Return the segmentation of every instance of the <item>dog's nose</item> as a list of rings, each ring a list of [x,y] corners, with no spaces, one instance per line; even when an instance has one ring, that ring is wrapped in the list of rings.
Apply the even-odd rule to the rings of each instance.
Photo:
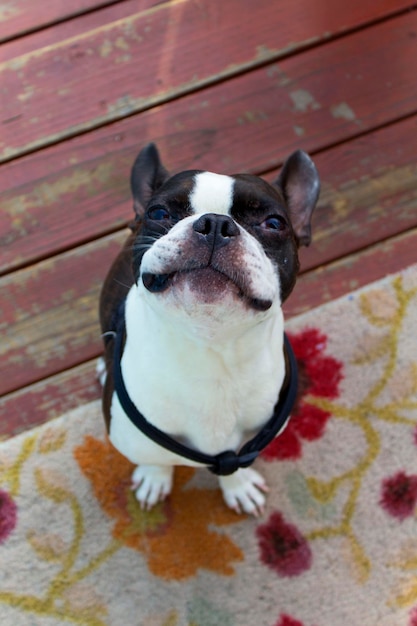
[[[226,245],[234,238],[240,235],[240,232],[238,227],[234,220],[229,216],[220,214],[209,213],[203,215],[196,220],[193,225],[193,230],[200,235],[204,236],[207,242],[215,247],[220,247]]]

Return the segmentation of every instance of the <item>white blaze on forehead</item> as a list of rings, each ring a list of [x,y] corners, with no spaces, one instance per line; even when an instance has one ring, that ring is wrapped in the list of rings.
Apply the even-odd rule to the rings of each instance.
[[[206,213],[229,214],[233,204],[233,197],[234,179],[228,176],[207,172],[203,172],[195,175],[195,182],[194,187],[190,195],[190,204],[195,214]]]

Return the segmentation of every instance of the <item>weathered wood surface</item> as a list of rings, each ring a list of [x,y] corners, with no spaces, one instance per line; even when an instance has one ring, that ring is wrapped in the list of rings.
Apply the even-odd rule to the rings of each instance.
[[[284,310],[287,317],[297,315],[355,290],[373,281],[379,280],[389,274],[397,272],[417,262],[417,228],[374,245],[354,254],[343,257],[333,263],[327,264],[300,276],[294,291],[285,305]]]
[[[0,8],[0,42],[19,36],[66,19],[72,18],[92,9],[97,9],[113,3],[118,0],[42,0],[41,4],[33,0],[7,0],[7,2],[2,2]]]
[[[39,25],[36,30],[27,34],[21,33],[25,36],[18,36],[2,45],[0,49],[0,60],[3,62],[49,46],[54,46],[57,42],[66,40],[85,32],[99,28],[106,24],[120,20],[158,5],[172,0],[112,0],[108,2],[104,0],[105,4],[97,10],[91,10],[83,14],[63,17],[63,21],[57,21],[44,28]],[[66,11],[71,11],[75,3],[62,1]],[[36,4],[31,0],[27,0],[29,8],[36,8]]]
[[[93,369],[102,348],[97,316],[98,294],[105,274],[126,235],[125,226],[132,213],[127,177],[135,154],[149,140],[157,140],[165,163],[174,170],[193,167],[224,172],[251,171],[273,178],[285,157],[299,146],[313,153],[322,179],[322,194],[314,219],[314,244],[302,253],[302,275],[284,310],[288,318],[417,261],[417,53],[417,13],[406,0],[353,0],[349,5],[334,3],[295,2],[180,0],[127,0],[115,3],[95,0],[78,0],[60,5],[62,12],[51,19],[61,1],[51,0],[34,22],[31,2],[12,0],[7,5],[27,9],[19,34],[39,30],[1,46],[3,78],[0,91],[6,104],[0,134],[5,162],[0,170],[0,326],[2,333],[0,377],[0,437],[23,430],[100,396]],[[61,23],[44,29],[45,19]],[[235,12],[243,16],[237,30]],[[137,63],[143,56],[149,66]]]
[[[0,309],[2,323],[8,332],[1,346],[8,363],[13,363],[12,372],[0,377],[0,387],[3,393],[31,383],[57,371],[72,367],[83,360],[92,358],[101,350],[97,322],[97,304],[100,285],[110,264],[126,235],[124,231],[95,241],[37,264],[5,276],[0,281],[0,289],[4,295]],[[417,116],[317,155],[316,162],[322,178],[323,190],[313,221],[313,246],[301,251],[302,268],[304,272],[375,244],[417,226],[417,165],[415,161],[417,150]]]
[[[0,440],[4,437],[14,435],[43,423],[79,406],[100,398],[101,389],[95,375],[96,359],[94,359],[34,384],[7,395],[0,397]]]
[[[2,113],[3,132],[0,141],[0,159],[5,160],[132,114],[219,80],[280,57],[304,45],[315,43],[411,5],[408,1],[380,0],[376,7],[373,0],[354,0],[349,3],[327,3],[324,11],[309,0],[289,4],[283,0],[272,5],[269,0],[229,0],[225,2],[174,0],[88,31],[81,30],[68,39],[59,38],[59,27],[56,28],[57,41],[6,61],[0,67],[1,81],[4,98]],[[416,45],[409,33],[415,29],[415,16],[407,13],[401,20],[392,20],[389,34],[380,24],[372,41],[360,33],[345,40],[347,47],[333,62],[343,65],[347,58],[360,57],[364,68],[361,79],[366,86],[370,66],[364,53],[378,51],[382,61],[398,65],[405,54],[416,54]],[[313,64],[297,68],[292,65],[274,78],[280,87],[298,80],[306,83],[293,91],[308,90],[311,97],[299,94],[294,104],[302,109],[309,106],[325,106],[317,98],[320,92],[308,89],[309,79],[323,60],[313,55],[308,57]],[[343,91],[346,80],[351,83],[358,80],[358,69],[345,67],[345,72],[352,73],[344,81],[327,85],[331,92]],[[343,99],[332,103],[339,117],[351,117],[353,110],[340,107],[347,102]],[[284,100],[287,89],[277,89]],[[404,41],[398,50],[398,38]],[[395,77],[391,88],[396,89]],[[373,97],[384,97],[376,92]],[[355,119],[360,127],[360,116]]]
[[[0,348],[0,394],[14,390],[90,359],[98,353],[101,343],[98,322],[98,299],[99,291],[111,261],[116,255],[124,238],[119,234],[75,249],[4,277],[0,288],[2,295],[0,306],[0,328],[5,339]]]
[[[300,146],[313,153],[409,114],[417,109],[417,83],[415,76],[417,53],[417,38],[411,37],[413,27],[417,31],[417,11],[359,33],[270,65],[119,122],[4,165],[0,171],[0,198],[3,210],[0,219],[0,271],[7,271],[115,230],[124,225],[130,214],[128,180],[130,167],[138,149],[150,140],[157,140],[166,163],[176,169],[199,167],[225,172],[240,171],[260,172],[277,167],[290,152]],[[416,139],[413,133],[407,140],[414,149]],[[381,54],[384,58],[384,72],[375,71],[381,64]],[[249,148],[242,151],[242,140]]]
[[[417,226],[417,116],[410,118],[353,140],[321,153],[314,158],[320,173],[322,186],[319,203],[313,217],[313,245],[301,250],[302,271],[309,270],[402,233]]]

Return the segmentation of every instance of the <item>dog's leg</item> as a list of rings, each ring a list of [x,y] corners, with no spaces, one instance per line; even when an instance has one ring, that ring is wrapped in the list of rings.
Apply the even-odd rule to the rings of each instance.
[[[147,510],[151,509],[157,502],[164,500],[171,490],[173,478],[173,466],[143,465],[139,465],[132,474],[132,488],[135,492],[136,498],[139,502],[142,509]]]
[[[96,370],[96,377],[100,383],[103,388],[104,386],[106,381],[107,373],[106,367],[105,360],[102,356],[97,359]]]
[[[232,474],[227,476],[220,476],[219,481],[223,494],[224,500],[229,507],[238,513],[246,513],[255,515],[257,517],[264,513],[265,499],[264,493],[268,492],[268,488],[263,477],[257,472],[250,468],[241,468]]]

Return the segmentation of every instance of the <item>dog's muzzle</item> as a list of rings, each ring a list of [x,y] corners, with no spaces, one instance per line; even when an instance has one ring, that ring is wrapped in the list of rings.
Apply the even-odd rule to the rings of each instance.
[[[150,292],[155,294],[164,292],[173,284],[176,277],[185,277],[193,272],[202,272],[201,277],[196,275],[195,284],[204,284],[203,272],[207,271],[206,278],[210,272],[217,276],[217,284],[229,282],[235,286],[238,297],[247,302],[251,308],[260,311],[267,311],[272,305],[272,300],[253,297],[250,292],[248,276],[243,261],[238,262],[241,233],[239,226],[230,216],[221,214],[209,213],[202,215],[195,220],[191,227],[192,248],[188,255],[183,255],[180,262],[175,258],[175,265],[170,272],[159,273],[143,272],[141,277],[144,287]]]

